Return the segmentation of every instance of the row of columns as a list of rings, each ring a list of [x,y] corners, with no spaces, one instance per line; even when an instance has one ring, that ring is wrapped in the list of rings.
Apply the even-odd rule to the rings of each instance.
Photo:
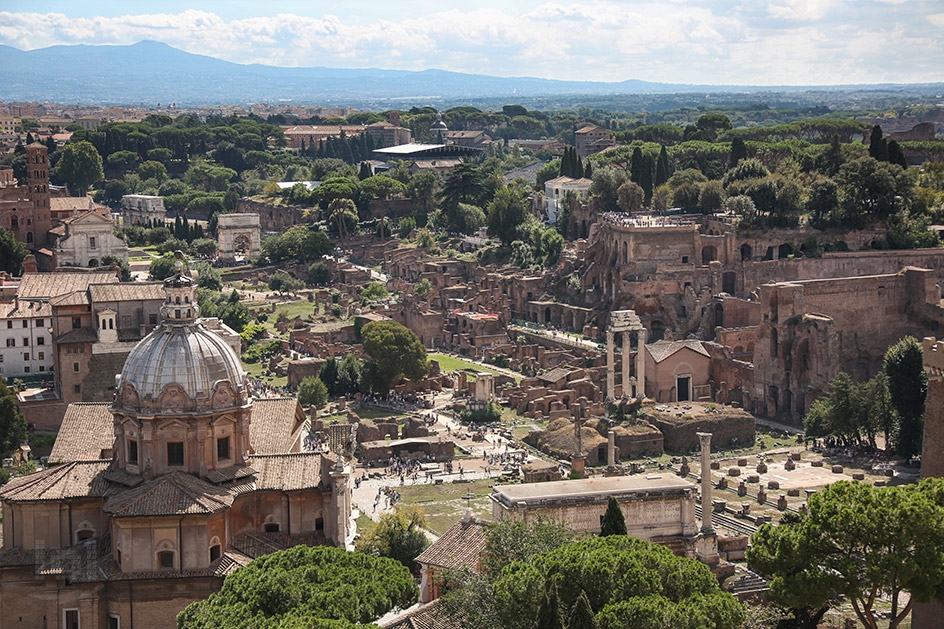
[[[647,332],[644,328],[636,329],[637,339],[636,372],[637,397],[645,397],[645,348]],[[607,399],[615,400],[615,330],[608,329],[606,333],[607,353]],[[622,392],[624,397],[630,397],[631,385],[630,380],[631,329],[622,330]]]

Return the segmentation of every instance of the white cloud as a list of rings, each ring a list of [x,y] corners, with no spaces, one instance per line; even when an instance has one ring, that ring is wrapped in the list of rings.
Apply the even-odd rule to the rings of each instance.
[[[860,13],[842,5],[848,0],[773,0],[769,3],[708,1],[667,3],[654,0],[634,2],[546,3],[519,13],[510,8],[478,7],[474,5],[403,17],[356,21],[331,14],[313,15],[284,14],[227,20],[212,12],[192,9],[183,12],[79,18],[53,13],[0,12],[0,42],[24,49],[59,44],[126,44],[146,39],[158,40],[190,52],[209,55],[236,62],[294,66],[380,67],[410,69],[434,68],[508,76],[539,76],[567,79],[617,81],[634,78],[664,82],[766,84],[803,84],[893,81],[898,82],[944,80],[944,70],[934,60],[944,57],[944,41],[934,28],[944,25],[944,13],[922,15],[918,7],[909,13],[874,1]],[[909,46],[889,46],[888,33],[871,32],[875,25],[895,31]]]

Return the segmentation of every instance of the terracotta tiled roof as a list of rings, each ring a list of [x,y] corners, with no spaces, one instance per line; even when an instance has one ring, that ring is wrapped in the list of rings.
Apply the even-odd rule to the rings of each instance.
[[[51,317],[52,313],[51,306],[46,302],[23,301],[0,303],[0,319],[21,319],[37,317],[42,317],[46,318]]]
[[[12,479],[0,491],[0,496],[3,500],[15,502],[24,501],[46,501],[88,497],[101,497],[109,493],[109,485],[103,476],[111,461],[74,461],[66,464]]]
[[[451,618],[446,617],[441,608],[440,602],[436,600],[419,606],[381,625],[385,629],[461,629],[461,623]]]
[[[192,475],[180,472],[172,472],[145,482],[134,488],[126,490],[108,499],[102,509],[114,517],[156,516],[196,514],[210,514],[232,506],[234,496],[230,490],[213,485]]]
[[[257,455],[250,458],[250,464],[257,472],[255,487],[258,490],[271,490],[288,491],[304,489],[319,486],[321,482],[322,467],[325,463],[323,455],[319,453],[292,453],[290,454],[264,455]]]
[[[691,339],[686,340],[666,341],[658,341],[655,343],[646,345],[646,349],[656,363],[660,363],[670,356],[683,349],[688,349],[708,357],[709,355],[700,341]]]
[[[54,306],[81,305],[85,305],[89,303],[88,295],[86,290],[82,289],[56,296],[50,299],[50,303]]]
[[[467,519],[463,518],[449,529],[448,531],[416,558],[416,562],[446,569],[467,569],[474,572],[478,569],[480,554],[484,551],[487,539],[486,532],[487,521],[474,518]]]
[[[573,368],[561,367],[556,367],[545,373],[537,376],[537,377],[544,382],[553,384],[562,379],[566,379],[567,375],[573,371]]]
[[[305,424],[306,418],[303,410],[295,398],[269,398],[267,399],[254,399],[251,413],[250,436],[250,443],[257,454],[285,453],[290,451],[295,443],[300,437],[300,433]]]
[[[113,448],[114,443],[113,418],[108,403],[72,403],[67,408],[58,435],[49,457],[50,463],[62,463],[80,460],[92,460],[101,458],[102,450]]]
[[[77,329],[71,330],[65,334],[56,339],[56,344],[77,343],[91,343],[96,342],[98,338],[96,330],[89,327],[84,327]]]
[[[242,533],[235,536],[229,543],[230,552],[237,552],[247,557],[254,559],[260,556],[302,544],[311,546],[326,545],[326,538],[322,532],[311,532],[299,534],[275,533],[257,533]]]
[[[85,291],[90,284],[102,284],[112,282],[118,283],[119,276],[115,270],[107,272],[90,272],[86,273],[70,272],[36,273],[26,273],[21,277],[18,293],[19,299],[46,299],[80,290]]]
[[[53,197],[49,199],[50,205],[49,209],[52,211],[66,211],[74,209],[81,211],[87,211],[96,208],[105,208],[102,205],[95,203],[91,196],[83,197]]]
[[[165,296],[162,282],[126,282],[124,283],[115,283],[93,284],[89,285],[89,291],[92,301],[97,303],[115,301],[164,300]]]

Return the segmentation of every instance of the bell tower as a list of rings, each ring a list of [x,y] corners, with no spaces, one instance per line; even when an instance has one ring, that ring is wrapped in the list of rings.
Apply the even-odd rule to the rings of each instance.
[[[33,248],[44,247],[47,243],[47,233],[52,226],[51,219],[50,203],[48,150],[44,144],[36,142],[26,148],[28,193],[33,208],[30,216],[25,219],[26,225],[20,226],[24,241]]]

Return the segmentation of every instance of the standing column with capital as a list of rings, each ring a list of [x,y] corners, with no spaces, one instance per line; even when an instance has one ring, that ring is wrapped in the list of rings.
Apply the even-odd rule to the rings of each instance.
[[[713,527],[711,521],[712,506],[711,499],[712,491],[710,465],[710,450],[712,433],[708,433],[698,432],[697,435],[699,439],[701,448],[701,474],[702,494],[701,498],[702,506],[702,532],[713,532]]]
[[[645,398],[645,356],[646,352],[645,348],[647,335],[647,331],[644,328],[637,330],[637,345],[636,368],[637,390],[637,397],[641,398]]]
[[[615,399],[615,384],[614,333],[609,330],[606,333],[607,355],[607,387],[606,391],[607,399],[611,400]]]
[[[630,333],[627,331],[621,332],[622,340],[622,397],[627,398],[631,398],[630,379],[630,365],[631,343]]]

